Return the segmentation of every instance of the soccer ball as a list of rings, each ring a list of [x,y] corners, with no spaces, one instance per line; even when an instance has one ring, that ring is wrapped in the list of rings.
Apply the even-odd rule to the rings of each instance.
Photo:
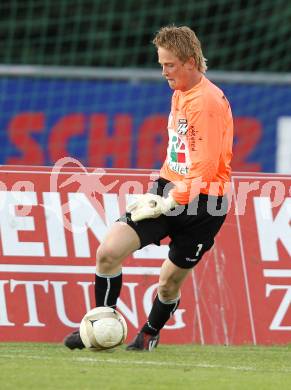
[[[123,316],[113,308],[109,307],[97,307],[86,313],[81,322],[80,327],[80,336],[86,348],[91,348],[99,350],[110,349],[123,344],[127,336],[127,325]]]

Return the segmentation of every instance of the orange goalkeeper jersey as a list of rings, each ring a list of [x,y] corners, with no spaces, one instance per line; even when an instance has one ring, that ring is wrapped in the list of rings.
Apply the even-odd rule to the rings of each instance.
[[[166,159],[160,171],[160,176],[176,184],[171,193],[176,201],[181,204],[187,204],[200,193],[215,195],[223,195],[228,191],[231,171],[230,164],[232,156],[233,130],[233,122],[231,110],[229,103],[222,91],[203,75],[201,81],[190,90],[184,92],[177,90],[173,93],[171,109],[168,122],[168,128],[169,140]]]

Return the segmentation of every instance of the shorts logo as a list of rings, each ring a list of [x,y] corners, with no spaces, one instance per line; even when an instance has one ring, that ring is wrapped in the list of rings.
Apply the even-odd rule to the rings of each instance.
[[[186,119],[179,119],[178,122],[177,133],[183,135],[185,135],[186,134],[188,130],[187,121]]]
[[[195,259],[192,259],[188,257],[187,256],[185,260],[191,262],[196,262],[199,260]]]

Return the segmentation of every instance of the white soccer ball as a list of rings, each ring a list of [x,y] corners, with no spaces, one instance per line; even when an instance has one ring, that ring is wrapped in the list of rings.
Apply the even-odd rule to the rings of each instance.
[[[123,344],[127,336],[127,324],[123,316],[113,308],[107,307],[97,307],[86,313],[81,322],[80,327],[80,336],[86,348],[91,348],[101,350],[113,348],[122,344]]]

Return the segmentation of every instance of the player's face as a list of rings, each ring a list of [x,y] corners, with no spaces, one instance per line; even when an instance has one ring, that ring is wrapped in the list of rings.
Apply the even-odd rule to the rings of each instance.
[[[189,62],[183,63],[181,61],[177,56],[170,51],[162,47],[158,47],[158,61],[162,68],[162,74],[167,80],[171,89],[184,91],[188,90],[192,88],[191,81],[191,72],[193,75],[193,69],[191,70]]]

